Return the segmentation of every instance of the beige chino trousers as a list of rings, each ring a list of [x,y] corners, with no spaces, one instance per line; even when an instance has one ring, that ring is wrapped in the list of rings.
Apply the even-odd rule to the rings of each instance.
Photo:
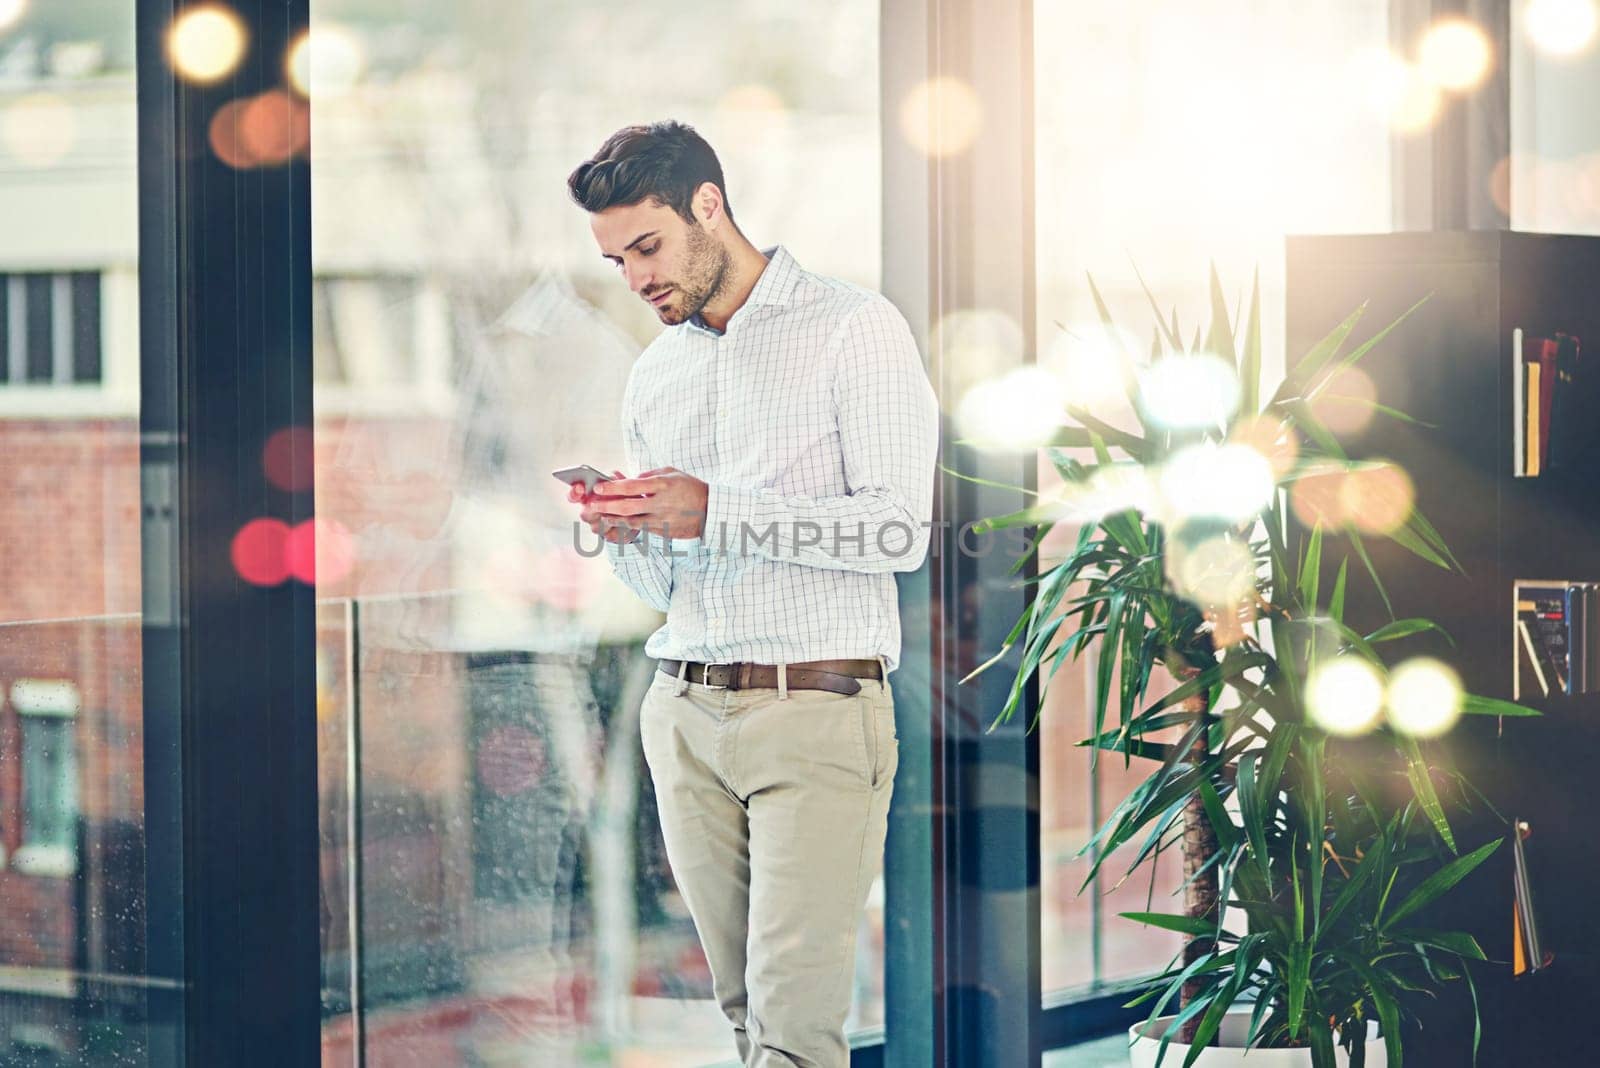
[[[657,671],[640,710],[643,750],[653,779],[669,865],[698,932],[711,971],[714,997],[733,1027],[739,1056],[746,1068],[846,1068],[850,1057],[843,1026],[850,1010],[856,934],[868,889],[881,871],[887,819],[898,755],[892,689],[887,680],[862,679],[857,695],[787,688],[781,671],[779,689],[720,690]]]

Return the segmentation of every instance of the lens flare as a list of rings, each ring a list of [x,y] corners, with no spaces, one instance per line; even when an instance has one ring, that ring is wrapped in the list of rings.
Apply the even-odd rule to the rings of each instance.
[[[1060,382],[1047,371],[1032,365],[1014,369],[995,381],[979,384],[968,391],[958,406],[956,421],[963,436],[972,438],[983,444],[1009,450],[1035,448],[1048,441],[1064,420],[1064,397]]]
[[[1151,421],[1172,429],[1206,428],[1221,425],[1236,411],[1240,398],[1239,384],[1235,370],[1228,361],[1213,355],[1198,353],[1174,355],[1158,360],[1139,374],[1139,402]]]
[[[899,123],[902,137],[924,155],[940,158],[956,155],[967,150],[975,140],[982,124],[982,108],[977,93],[963,81],[950,77],[937,77],[917,85],[905,97],[899,110]]]
[[[1398,731],[1419,738],[1437,737],[1451,729],[1460,717],[1464,693],[1459,674],[1448,665],[1434,658],[1416,657],[1399,664],[1391,674],[1387,690],[1386,711],[1389,723]]]
[[[1591,45],[1600,26],[1600,13],[1594,0],[1530,0],[1523,12],[1522,23],[1534,48],[1553,56],[1560,57],[1574,56],[1584,51]]]
[[[365,66],[365,55],[361,41],[351,30],[334,23],[319,23],[301,34],[291,46],[286,59],[286,73],[292,87],[303,96],[334,97],[348,92],[360,78]]]
[[[1348,737],[1365,733],[1377,723],[1383,707],[1384,687],[1382,678],[1368,662],[1356,656],[1343,655],[1315,666],[1307,681],[1306,696],[1307,713],[1312,722],[1331,734]]]
[[[1275,483],[1269,459],[1251,446],[1239,444],[1207,444],[1185,447],[1170,458],[1161,474],[1160,486],[1169,516],[1175,518],[1207,517],[1241,521],[1258,513],[1270,503]]]
[[[1419,50],[1419,66],[1424,75],[1442,89],[1458,92],[1468,91],[1481,84],[1491,68],[1492,50],[1486,35],[1476,24],[1464,19],[1443,19],[1433,25],[1424,35]]]
[[[245,27],[236,14],[219,3],[188,9],[175,19],[167,38],[168,55],[175,71],[186,80],[202,84],[216,82],[232,72],[238,65],[244,54],[247,38]]]

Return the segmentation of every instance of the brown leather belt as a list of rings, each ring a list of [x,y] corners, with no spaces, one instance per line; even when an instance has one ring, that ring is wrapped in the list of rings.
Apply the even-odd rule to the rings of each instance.
[[[877,679],[881,677],[881,664],[876,658],[819,660],[786,664],[787,688],[792,689],[815,689],[850,695],[860,692],[862,678]],[[684,675],[688,681],[708,686],[733,690],[760,688],[777,688],[777,666],[745,662],[706,663],[690,661]],[[675,659],[658,660],[658,671],[677,678],[682,660]]]

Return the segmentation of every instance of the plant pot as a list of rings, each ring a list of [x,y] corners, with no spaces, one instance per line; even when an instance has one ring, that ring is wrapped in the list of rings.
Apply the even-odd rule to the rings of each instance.
[[[1310,1048],[1246,1050],[1245,1042],[1249,1029],[1251,1010],[1227,1012],[1219,1029],[1216,1043],[1200,1054],[1193,1063],[1193,1068],[1312,1068],[1312,1054]],[[1156,1068],[1161,1037],[1175,1017],[1165,1015],[1147,1026],[1143,1021],[1129,1029],[1131,1042],[1130,1055],[1131,1068]],[[1377,1023],[1368,1021],[1365,1054],[1367,1068],[1386,1068],[1387,1063],[1384,1043],[1378,1035]],[[1190,1047],[1174,1039],[1168,1047],[1160,1068],[1181,1068]],[[1336,1048],[1336,1063],[1342,1067],[1348,1065],[1348,1058],[1343,1049]]]

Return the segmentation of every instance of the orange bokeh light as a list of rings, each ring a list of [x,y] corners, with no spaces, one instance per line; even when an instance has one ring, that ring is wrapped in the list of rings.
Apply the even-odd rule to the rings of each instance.
[[[254,164],[254,158],[241,140],[239,124],[247,103],[247,99],[236,99],[223,104],[214,114],[208,129],[208,138],[213,151],[223,163],[236,169],[248,168]]]
[[[304,150],[309,141],[309,112],[305,103],[282,89],[273,89],[256,96],[247,103],[239,122],[239,133],[242,144],[259,165],[273,165],[285,162],[292,156]]]
[[[1350,472],[1343,480],[1339,494],[1342,510],[1346,521],[1365,532],[1382,534],[1397,530],[1410,518],[1415,502],[1415,491],[1412,481],[1405,471],[1391,463],[1382,466],[1363,468]]]

